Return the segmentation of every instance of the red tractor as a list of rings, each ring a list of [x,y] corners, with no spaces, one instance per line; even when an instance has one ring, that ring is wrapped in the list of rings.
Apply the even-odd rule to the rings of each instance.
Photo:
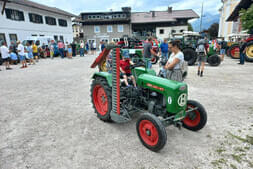
[[[253,35],[252,35],[246,39],[247,45],[246,51],[245,60],[249,62],[253,62]],[[240,57],[240,45],[238,43],[234,43],[233,45],[232,43],[227,51],[227,55],[234,59],[239,59]]]

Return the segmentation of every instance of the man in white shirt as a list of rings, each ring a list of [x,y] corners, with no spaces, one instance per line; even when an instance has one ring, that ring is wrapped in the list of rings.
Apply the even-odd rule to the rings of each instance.
[[[0,46],[0,51],[4,64],[5,62],[6,70],[10,70],[13,68],[10,68],[10,64],[9,63],[10,61],[9,50],[7,46],[6,42],[3,42],[1,48]]]
[[[27,65],[25,55],[24,47],[21,43],[20,41],[17,41],[18,46],[17,50],[18,52],[19,58],[22,64],[22,67],[20,68],[27,68]]]

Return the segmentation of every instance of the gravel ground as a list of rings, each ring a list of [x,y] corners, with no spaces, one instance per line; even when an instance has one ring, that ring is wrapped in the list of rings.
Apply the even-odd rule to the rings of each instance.
[[[97,118],[92,107],[90,99],[90,90],[91,76],[96,70],[88,68],[96,56],[77,57],[71,60],[67,59],[41,60],[37,65],[31,66],[27,69],[19,69],[19,66],[14,66],[14,70],[8,71],[4,70],[0,72],[0,169],[103,169],[107,168],[114,169],[195,169],[222,168],[240,169],[253,168],[253,94],[252,80],[253,64],[237,65],[238,61],[227,58],[219,67],[207,67],[203,78],[197,77],[196,72],[197,66],[189,67],[189,75],[186,81],[189,86],[189,97],[202,103],[208,112],[208,121],[206,127],[198,132],[192,132],[185,129],[179,130],[173,126],[166,128],[168,139],[164,149],[158,153],[151,152],[142,145],[138,138],[135,127],[136,119],[125,124],[104,123]]]

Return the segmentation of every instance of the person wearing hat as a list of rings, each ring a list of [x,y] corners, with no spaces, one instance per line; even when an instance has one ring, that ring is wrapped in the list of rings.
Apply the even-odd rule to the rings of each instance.
[[[134,64],[130,59],[129,55],[129,51],[127,50],[123,51],[122,61],[121,59],[120,61],[120,71],[123,76],[124,80],[125,83],[127,87],[131,86],[129,85],[127,80],[129,76],[132,80],[135,88],[136,88],[136,82],[134,77],[131,73],[130,65],[134,65]]]
[[[20,68],[27,68],[27,65],[25,55],[25,51],[24,47],[19,40],[18,42],[17,40],[18,48],[17,49],[19,58],[22,64],[22,67]]]

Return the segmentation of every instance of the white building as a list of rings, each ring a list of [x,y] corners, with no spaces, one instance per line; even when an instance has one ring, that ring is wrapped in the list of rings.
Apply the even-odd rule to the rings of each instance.
[[[232,34],[232,33],[236,33],[239,31],[237,30],[239,22],[226,22],[226,21],[233,11],[237,5],[240,1],[241,0],[221,0],[223,4],[223,5],[219,11],[220,13],[219,33],[218,37],[224,37],[226,41],[227,39],[228,41],[228,36]]]
[[[72,14],[54,7],[50,7],[43,5],[27,0],[8,0],[6,5],[5,10],[3,15],[0,14],[0,41],[5,40],[9,46],[11,41],[21,40],[20,41],[26,40],[29,37],[50,37],[56,40],[62,40],[69,43],[73,41],[72,22],[71,18],[76,16]],[[0,0],[0,8],[2,11],[3,5],[3,0]]]

